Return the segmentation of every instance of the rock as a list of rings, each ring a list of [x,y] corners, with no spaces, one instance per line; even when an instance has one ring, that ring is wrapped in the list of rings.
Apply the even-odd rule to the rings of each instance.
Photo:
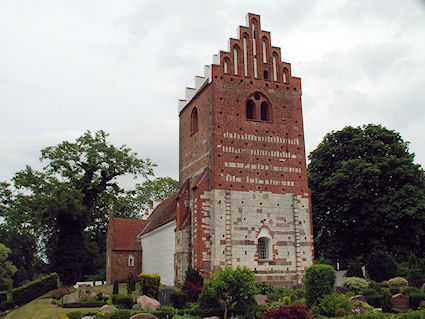
[[[219,319],[221,318],[217,316],[214,316],[210,317],[205,317],[202,319]]]
[[[266,303],[267,295],[256,295],[255,297],[255,301],[256,301],[258,305],[262,305],[262,306],[266,305]]]
[[[73,303],[79,302],[80,298],[79,295],[79,291],[77,291],[71,294],[65,295],[64,295],[62,299],[62,301],[64,304]]]
[[[100,312],[110,313],[115,311],[116,309],[117,311],[117,308],[113,306],[109,305],[104,305],[100,308]]]
[[[157,319],[157,317],[152,314],[146,313],[139,313],[134,315],[133,316],[129,318],[132,319]]]
[[[170,305],[172,304],[170,295],[174,292],[174,291],[175,290],[166,288],[159,291],[158,297],[158,301],[159,301],[161,305]]]
[[[425,293],[425,282],[421,287],[422,294],[423,293]]]
[[[401,310],[408,310],[410,305],[409,304],[409,297],[405,295],[401,294],[397,294],[393,296],[393,308],[395,308]]]
[[[93,317],[91,316],[85,316],[80,319],[93,319]]]
[[[357,295],[350,297],[349,300],[358,300],[363,302],[367,302],[365,296],[361,295]]]
[[[102,293],[102,298],[106,299],[110,299],[110,294],[104,293]]]
[[[145,295],[141,296],[138,296],[136,300],[137,304],[140,305],[141,309],[144,310],[159,310],[161,306],[161,304],[155,299],[149,297]]]

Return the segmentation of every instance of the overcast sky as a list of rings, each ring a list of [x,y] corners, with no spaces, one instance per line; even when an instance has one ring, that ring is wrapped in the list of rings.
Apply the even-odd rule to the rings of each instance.
[[[40,149],[67,139],[72,140],[89,130],[94,131],[102,129],[109,133],[111,142],[117,146],[126,144],[143,157],[149,157],[158,164],[156,175],[178,178],[178,125],[177,100],[184,97],[184,87],[193,85],[193,76],[203,74],[203,65],[212,63],[212,55],[227,48],[228,38],[237,36],[236,27],[244,25],[246,12],[261,14],[262,30],[271,31],[272,45],[281,47],[283,61],[292,63],[292,74],[302,78],[304,123],[307,155],[316,148],[326,133],[350,125],[355,126],[370,123],[381,124],[400,133],[405,140],[410,142],[410,150],[416,154],[415,161],[425,167],[425,0],[419,0],[274,0],[246,1],[226,0],[207,1],[57,0],[47,1],[0,0],[0,181],[7,179],[27,164],[40,168]]]

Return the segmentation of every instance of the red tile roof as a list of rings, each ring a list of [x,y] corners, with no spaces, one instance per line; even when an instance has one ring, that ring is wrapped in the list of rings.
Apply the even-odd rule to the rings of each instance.
[[[112,218],[112,234],[112,250],[142,250],[141,243],[137,241],[137,235],[141,232],[148,222],[147,220],[126,219],[122,218]]]
[[[149,224],[143,231],[142,235],[154,230],[174,220],[176,213],[176,200],[178,193],[177,191],[156,207],[148,219]]]

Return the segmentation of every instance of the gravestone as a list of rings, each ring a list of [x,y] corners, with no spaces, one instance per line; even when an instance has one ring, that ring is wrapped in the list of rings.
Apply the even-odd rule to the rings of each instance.
[[[351,297],[348,299],[353,300],[358,300],[363,302],[367,302],[365,296],[361,295],[356,295]]]
[[[401,294],[397,294],[393,296],[393,308],[395,308],[401,310],[408,310],[410,305],[409,304],[409,297],[405,295]]]
[[[159,291],[158,297],[158,301],[159,301],[161,305],[172,305],[171,299],[170,295],[175,291],[173,289],[169,289],[167,288]]]

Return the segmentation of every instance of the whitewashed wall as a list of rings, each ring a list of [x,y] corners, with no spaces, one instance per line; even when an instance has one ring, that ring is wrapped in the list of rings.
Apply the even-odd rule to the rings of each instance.
[[[175,243],[175,234],[174,230],[176,226],[175,220],[156,229],[145,235],[141,236],[141,242],[143,251],[142,264],[142,273],[158,273],[161,277],[161,283],[169,285],[174,285],[174,265]]]

